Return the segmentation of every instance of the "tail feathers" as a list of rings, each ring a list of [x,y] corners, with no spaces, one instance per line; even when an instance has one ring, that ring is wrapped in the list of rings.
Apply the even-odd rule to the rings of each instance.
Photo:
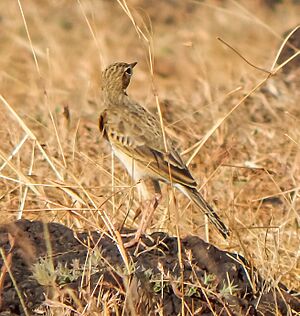
[[[208,218],[210,221],[215,226],[225,239],[230,236],[229,230],[221,220],[217,213],[213,210],[211,206],[206,202],[202,196],[197,190],[193,188],[188,188],[180,185],[179,189],[191,200],[195,203]]]

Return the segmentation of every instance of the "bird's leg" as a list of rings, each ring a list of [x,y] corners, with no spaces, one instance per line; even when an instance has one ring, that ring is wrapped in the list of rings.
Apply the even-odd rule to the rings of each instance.
[[[127,248],[134,246],[139,240],[141,236],[146,230],[148,226],[149,226],[154,213],[161,199],[161,193],[158,181],[153,180],[149,178],[150,182],[153,190],[154,188],[154,194],[152,194],[152,198],[150,200],[149,198],[143,203],[142,212],[142,219],[133,239],[123,245]]]
[[[154,212],[158,205],[161,198],[161,194],[157,194],[157,196],[151,200],[149,200],[145,201],[144,206],[142,218],[139,226],[136,232],[134,237],[128,242],[124,244],[124,248],[129,248],[137,244],[141,236],[146,230],[150,223],[153,216]]]

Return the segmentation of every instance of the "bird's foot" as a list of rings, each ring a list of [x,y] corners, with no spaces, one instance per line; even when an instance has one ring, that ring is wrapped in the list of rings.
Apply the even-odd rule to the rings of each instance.
[[[145,209],[144,207],[142,214],[143,213],[142,217],[141,222],[133,238],[129,241],[124,244],[124,248],[129,248],[137,244],[139,241],[141,237],[145,232],[150,223],[153,216],[154,212],[158,205],[161,198],[161,194],[158,193],[157,192],[152,200],[147,200],[144,205],[145,205]]]

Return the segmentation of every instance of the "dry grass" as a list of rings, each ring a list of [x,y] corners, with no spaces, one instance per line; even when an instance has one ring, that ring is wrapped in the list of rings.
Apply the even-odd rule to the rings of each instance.
[[[133,220],[138,204],[135,198],[131,180],[118,162],[112,161],[110,150],[98,134],[97,119],[101,109],[100,70],[113,61],[139,61],[128,93],[155,112],[159,103],[166,130],[183,151],[189,151],[184,157],[187,161],[193,152],[187,150],[205,136],[266,74],[253,68],[215,38],[220,37],[233,46],[255,65],[270,69],[282,40],[281,33],[299,23],[300,9],[289,0],[272,10],[258,1],[227,2],[222,4],[218,1],[163,1],[155,5],[143,0],[111,1],[82,0],[78,1],[19,1],[22,6],[24,19],[17,1],[1,1],[0,82],[1,105],[0,185],[1,224],[21,217],[60,222],[76,230],[96,229],[112,232],[113,226],[121,223],[129,211],[126,226],[137,227]],[[269,79],[263,89],[256,91],[231,114],[208,138],[190,164],[193,174],[203,188],[204,195],[218,210],[224,220],[234,231],[229,241],[223,241],[213,229],[207,234],[204,217],[178,192],[174,202],[170,188],[165,188],[164,201],[157,211],[151,230],[162,230],[174,234],[192,234],[209,237],[210,241],[222,248],[241,253],[259,268],[262,274],[276,285],[281,280],[289,287],[300,290],[299,246],[300,130],[299,89],[293,83],[285,84],[282,75]],[[136,24],[140,29],[139,33],[120,4],[127,4]],[[153,74],[149,60],[149,50],[152,58]]]

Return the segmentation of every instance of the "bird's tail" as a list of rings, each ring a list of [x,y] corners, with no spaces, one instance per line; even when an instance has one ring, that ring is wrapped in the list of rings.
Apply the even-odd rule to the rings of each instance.
[[[181,185],[180,185],[179,189],[191,200],[193,201],[208,218],[213,225],[215,226],[225,239],[230,235],[229,230],[221,220],[218,215],[213,209],[204,199],[200,193],[194,188],[185,187]]]

